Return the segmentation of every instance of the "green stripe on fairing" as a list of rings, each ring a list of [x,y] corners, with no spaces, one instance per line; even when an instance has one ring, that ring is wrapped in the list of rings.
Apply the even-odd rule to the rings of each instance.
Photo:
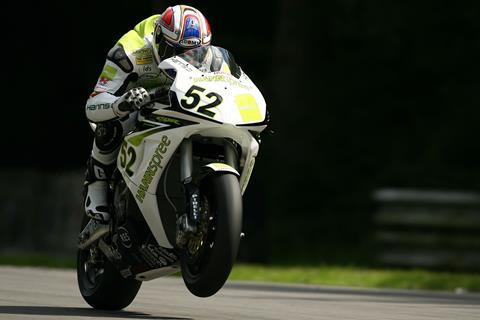
[[[163,128],[157,128],[132,137],[127,139],[127,141],[131,144],[136,147],[140,145],[143,140],[147,137],[156,133],[166,130],[168,128],[161,127]]]

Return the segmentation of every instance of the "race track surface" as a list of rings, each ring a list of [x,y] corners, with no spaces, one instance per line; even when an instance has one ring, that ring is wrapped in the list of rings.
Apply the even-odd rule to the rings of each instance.
[[[164,320],[237,319],[247,320],[254,319],[296,319],[359,319],[372,320],[413,319],[417,320],[430,319],[446,319],[451,320],[480,319],[480,294],[461,294],[420,291],[409,291],[379,290],[299,285],[295,286],[240,282],[228,282],[223,289],[211,298],[198,298],[189,293],[180,278],[172,277],[156,279],[143,284],[137,297],[126,310],[118,312],[96,311],[89,307],[83,300],[78,290],[75,271],[71,270],[36,268],[0,267],[0,319],[156,319]]]

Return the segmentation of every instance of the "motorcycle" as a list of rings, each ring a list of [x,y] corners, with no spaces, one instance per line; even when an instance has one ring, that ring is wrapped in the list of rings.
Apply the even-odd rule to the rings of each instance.
[[[259,149],[260,134],[268,125],[268,114],[265,101],[260,91],[238,65],[228,50],[213,45],[194,49],[162,61],[158,66],[173,79],[166,101],[152,94],[153,102],[138,113],[137,129],[125,136],[117,160],[117,166],[109,187],[113,214],[109,224],[103,224],[84,216],[78,240],[77,265],[78,286],[85,301],[94,308],[116,310],[125,308],[133,301],[143,282],[180,272],[187,289],[197,297],[209,297],[218,292],[226,282],[234,265],[242,236],[242,197],[248,184]]]

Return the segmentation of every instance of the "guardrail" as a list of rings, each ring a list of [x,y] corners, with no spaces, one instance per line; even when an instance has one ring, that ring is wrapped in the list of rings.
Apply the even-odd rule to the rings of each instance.
[[[462,192],[427,190],[382,189],[375,192],[373,196],[377,206],[377,210],[374,214],[374,238],[376,246],[376,253],[375,258],[378,263],[390,266],[436,268],[470,270],[480,270],[480,194],[472,192]]]
[[[54,171],[48,172],[29,169],[0,170],[0,252],[6,253],[15,252],[44,252],[67,256],[74,255],[83,212],[82,188],[84,175],[80,170],[74,171]]]

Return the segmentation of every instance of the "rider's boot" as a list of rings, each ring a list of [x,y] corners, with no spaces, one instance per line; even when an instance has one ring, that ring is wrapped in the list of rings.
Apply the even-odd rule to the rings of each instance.
[[[111,177],[114,167],[114,163],[110,164],[105,164],[91,157],[90,157],[87,163],[86,177],[84,185],[85,208],[85,212],[87,216],[102,223],[107,223],[110,219],[110,208],[108,198],[108,182]]]

